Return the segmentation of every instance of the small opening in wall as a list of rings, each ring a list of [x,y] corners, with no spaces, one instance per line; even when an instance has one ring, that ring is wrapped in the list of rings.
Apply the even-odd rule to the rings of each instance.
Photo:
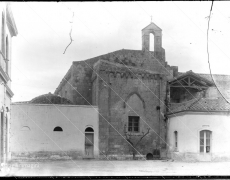
[[[146,156],[146,159],[149,160],[153,160],[153,154],[152,153],[148,153]]]
[[[27,126],[23,126],[21,129],[21,131],[30,131],[30,128]]]
[[[94,132],[93,128],[89,127],[85,129],[85,132]]]
[[[64,130],[60,127],[59,126],[55,127],[53,131],[62,131]]]
[[[150,34],[149,38],[150,36],[149,42],[150,40],[150,44],[149,47],[150,45],[149,50],[153,52],[154,50],[155,43],[154,45],[155,41],[154,43],[154,36],[151,32]]]
[[[178,132],[176,131],[174,131],[175,143],[175,148],[177,151],[178,145]]]
[[[67,90],[65,90],[65,98],[67,98]]]

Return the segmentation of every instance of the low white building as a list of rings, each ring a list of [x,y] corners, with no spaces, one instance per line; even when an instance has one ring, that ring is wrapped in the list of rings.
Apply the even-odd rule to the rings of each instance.
[[[179,107],[175,108],[168,113],[168,125],[168,132],[167,136],[168,140],[168,157],[178,160],[193,161],[217,161],[230,160],[230,106],[225,99],[221,98],[200,98],[198,99],[194,99],[187,102],[181,104]]]
[[[99,131],[98,126],[98,108],[95,106],[71,105],[70,103],[60,104],[61,103],[69,101],[65,99],[51,94],[47,94],[38,97],[29,102],[19,103],[12,103],[12,120],[10,134],[10,148],[12,159],[43,159],[64,158],[70,159],[95,158],[99,155],[98,142],[98,135]],[[50,104],[46,102],[50,100]]]

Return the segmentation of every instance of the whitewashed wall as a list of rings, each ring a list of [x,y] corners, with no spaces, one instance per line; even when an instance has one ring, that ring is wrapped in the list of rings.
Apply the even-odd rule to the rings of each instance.
[[[92,127],[94,130],[94,154],[96,157],[99,153],[98,146],[98,111],[97,107],[86,106],[66,105],[47,105],[25,104],[12,104],[12,114],[10,136],[10,149],[12,153],[16,156],[25,153],[29,154],[37,152],[50,152],[51,154],[55,154],[55,152],[60,152],[63,156],[68,154],[69,151],[77,156],[84,157],[85,147],[85,129],[88,127]],[[62,132],[57,132],[53,131],[56,126],[60,126],[63,130]],[[23,130],[28,128],[24,128],[28,126],[30,130]],[[63,152],[67,152],[66,154]]]
[[[217,113],[202,112],[198,113],[193,112],[189,112],[183,113],[175,115],[171,115],[168,120],[168,152],[171,157],[176,157],[173,154],[178,156],[177,160],[186,160],[186,155],[190,154],[192,156],[189,158],[199,160],[200,155],[199,132],[202,130],[208,130],[212,131],[211,146],[211,160],[225,160],[230,159],[230,113],[225,113],[221,112]],[[178,147],[176,152],[175,148],[175,140],[174,131],[178,131]]]

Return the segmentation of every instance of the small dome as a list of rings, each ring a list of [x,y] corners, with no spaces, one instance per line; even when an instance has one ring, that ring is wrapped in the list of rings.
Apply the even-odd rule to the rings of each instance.
[[[47,94],[41,95],[32,99],[30,102],[30,103],[37,104],[74,104],[71,101],[65,98],[61,97],[57,95],[51,94],[53,93],[49,93]]]

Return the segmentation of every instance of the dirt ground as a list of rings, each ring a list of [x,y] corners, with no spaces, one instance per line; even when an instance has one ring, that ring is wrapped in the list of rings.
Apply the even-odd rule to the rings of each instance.
[[[107,161],[85,160],[76,160],[72,161],[33,162],[12,162],[6,165],[2,165],[2,168],[0,174],[2,176],[62,176],[170,176],[187,175],[185,176],[195,175],[202,176],[219,175],[223,176],[230,175],[230,162],[179,162],[162,160],[136,161]]]

